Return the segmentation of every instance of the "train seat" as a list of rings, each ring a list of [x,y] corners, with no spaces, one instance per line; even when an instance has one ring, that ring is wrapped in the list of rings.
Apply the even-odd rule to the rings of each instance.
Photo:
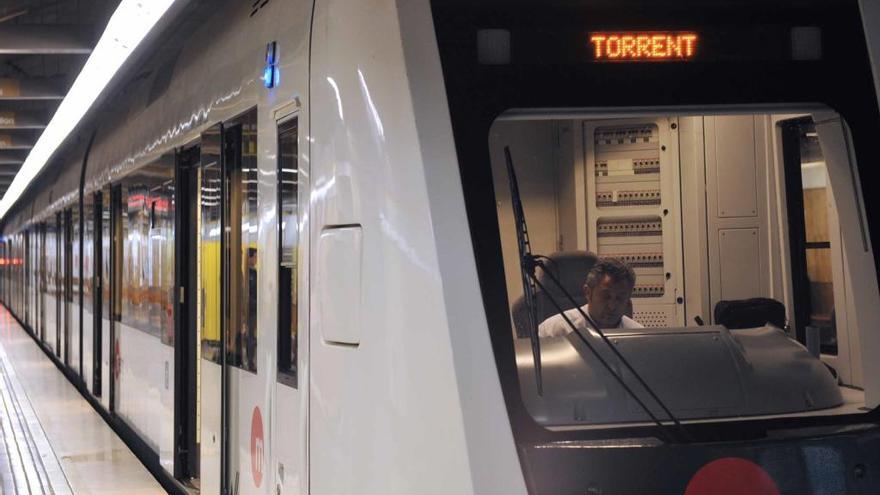
[[[583,285],[588,273],[598,259],[597,255],[589,251],[561,251],[550,254],[544,261],[544,265],[561,284],[562,289],[554,282],[550,275],[538,267],[537,272],[538,280],[547,292],[539,288],[536,294],[536,311],[538,324],[558,313],[553,301],[560,305],[564,311],[574,307],[566,293],[573,298],[578,307],[587,303],[583,291]],[[528,313],[524,297],[520,295],[512,306],[512,313],[514,324],[518,338],[525,338],[529,336],[528,326],[529,324]],[[633,310],[631,302],[625,314],[632,318]]]
[[[759,297],[739,300],[722,300],[717,302],[713,312],[715,324],[723,325],[729,329],[740,329],[761,327],[769,323],[781,329],[786,328],[786,317],[785,306],[775,299]]]
[[[536,303],[537,325],[558,312],[550,298],[561,306],[564,311],[574,307],[565,293],[569,294],[579,307],[587,302],[583,293],[583,284],[587,274],[598,259],[597,255],[588,251],[564,251],[550,254],[544,261],[544,265],[562,285],[563,292],[543,269],[538,268],[536,273],[541,286],[545,288],[547,292],[539,288],[535,295]],[[512,314],[517,337],[524,338],[529,336],[529,316],[524,296],[519,296],[512,306]]]

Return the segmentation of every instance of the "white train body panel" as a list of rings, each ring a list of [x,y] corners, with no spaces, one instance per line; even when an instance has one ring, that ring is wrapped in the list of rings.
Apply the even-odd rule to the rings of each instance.
[[[119,333],[120,359],[119,389],[121,393],[117,398],[117,413],[138,432],[159,455],[163,466],[170,470],[172,466],[173,432],[173,383],[174,369],[173,348],[162,343],[159,338],[119,322],[117,328]]]
[[[121,110],[109,109],[100,123],[89,160],[100,165],[86,170],[85,195],[122,183],[152,164],[200,145],[209,131],[256,111],[256,148],[246,152],[256,159],[257,223],[244,226],[257,237],[231,249],[256,249],[256,369],[217,364],[199,353],[197,380],[198,485],[202,494],[220,494],[224,485],[235,495],[462,494],[527,494],[527,448],[511,418],[539,429],[521,401],[511,407],[508,384],[533,377],[531,368],[517,378],[516,365],[502,378],[485,301],[471,232],[431,0],[275,0],[262,5],[228,0],[192,32],[170,63],[173,73],[164,89],[135,80],[121,97]],[[180,470],[177,401],[190,390],[177,390],[176,347],[124,321],[115,322],[116,342],[110,339],[110,319],[83,310],[83,348],[57,337],[64,314],[79,315],[80,307],[59,297],[46,296],[44,345],[61,357],[101,407],[136,433],[171,478]],[[298,208],[296,381],[286,380],[279,371],[279,123],[297,118]],[[671,291],[662,302],[674,312],[676,325],[709,307],[709,299],[691,296],[689,313],[674,308],[685,300]],[[847,255],[873,267],[873,251],[857,251],[859,230],[849,223],[842,234]],[[274,42],[278,53],[278,85],[268,89],[262,80],[268,43]],[[875,270],[850,277],[875,291],[859,296],[860,307],[877,300]],[[661,207],[681,210],[681,176],[664,177],[677,198]],[[697,276],[686,270],[688,248],[665,279]],[[597,126],[600,116],[577,110],[567,120]],[[100,352],[102,393],[95,395],[93,353]],[[672,248],[687,241],[679,226],[662,240]],[[508,286],[518,287],[517,262],[508,255]],[[58,191],[55,207],[70,207],[74,191]],[[101,348],[93,348],[93,320],[102,321]],[[603,117],[624,125],[636,116],[609,113]],[[761,234],[762,257],[784,257],[763,248],[773,242]],[[862,205],[853,203],[845,218],[860,218]],[[766,270],[762,287],[784,276]],[[838,180],[847,164],[832,156]],[[188,293],[181,287],[171,287],[171,301]],[[508,183],[497,182],[495,194],[504,198]],[[79,326],[71,323],[68,332],[78,340]],[[111,406],[111,383],[115,380],[118,391]],[[773,186],[763,178],[761,197]],[[176,205],[188,212],[202,205]],[[876,324],[877,311],[864,318]],[[649,112],[643,118],[668,119]],[[553,216],[556,205],[544,205]]]
[[[359,301],[339,300],[321,289],[345,283],[321,279],[325,277],[350,277],[347,273],[322,273],[313,265],[310,440],[311,486],[315,493],[525,493],[492,361],[475,358],[491,354],[478,294],[470,240],[465,224],[451,220],[465,212],[447,113],[416,108],[413,102],[436,104],[445,101],[437,51],[430,43],[433,29],[428,2],[410,2],[405,6],[387,2],[317,2],[313,30],[312,81],[313,130],[312,157],[312,242],[334,226],[359,225],[363,236],[359,251],[349,253],[362,259]],[[330,343],[322,334],[326,319],[357,306],[361,322],[358,346]],[[334,21],[354,18],[361,20],[354,25]],[[351,475],[338,476],[341,469],[350,470]],[[398,466],[391,474],[383,466]],[[441,265],[438,252],[447,257]]]

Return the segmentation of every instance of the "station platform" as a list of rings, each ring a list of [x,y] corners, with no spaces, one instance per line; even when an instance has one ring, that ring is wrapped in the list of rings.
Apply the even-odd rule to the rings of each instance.
[[[165,493],[161,486],[102,418],[58,369],[6,309],[0,305],[0,439],[0,494],[39,494],[43,493],[66,494],[156,494]]]

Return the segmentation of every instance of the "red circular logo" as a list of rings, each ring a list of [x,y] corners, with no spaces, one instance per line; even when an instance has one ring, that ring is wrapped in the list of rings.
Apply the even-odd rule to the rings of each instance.
[[[686,489],[685,495],[780,495],[779,489],[771,477],[762,467],[751,461],[743,458],[728,457],[715,460],[705,465],[693,476]]]
[[[250,443],[251,467],[252,476],[256,487],[260,487],[263,475],[264,453],[264,438],[262,417],[258,407],[254,407],[252,415]]]

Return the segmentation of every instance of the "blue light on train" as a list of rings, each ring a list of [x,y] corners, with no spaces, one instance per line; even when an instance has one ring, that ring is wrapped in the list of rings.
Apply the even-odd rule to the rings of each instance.
[[[272,88],[276,86],[278,82],[278,72],[277,63],[278,59],[277,54],[277,43],[273,41],[267,44],[265,60],[266,65],[263,70],[263,74],[261,78],[266,88]]]
[[[263,71],[262,79],[266,88],[272,88],[276,85],[277,81],[277,67],[269,65],[265,67]]]
[[[277,45],[274,41],[267,44],[266,55],[266,65],[274,65],[276,62],[276,53]]]

